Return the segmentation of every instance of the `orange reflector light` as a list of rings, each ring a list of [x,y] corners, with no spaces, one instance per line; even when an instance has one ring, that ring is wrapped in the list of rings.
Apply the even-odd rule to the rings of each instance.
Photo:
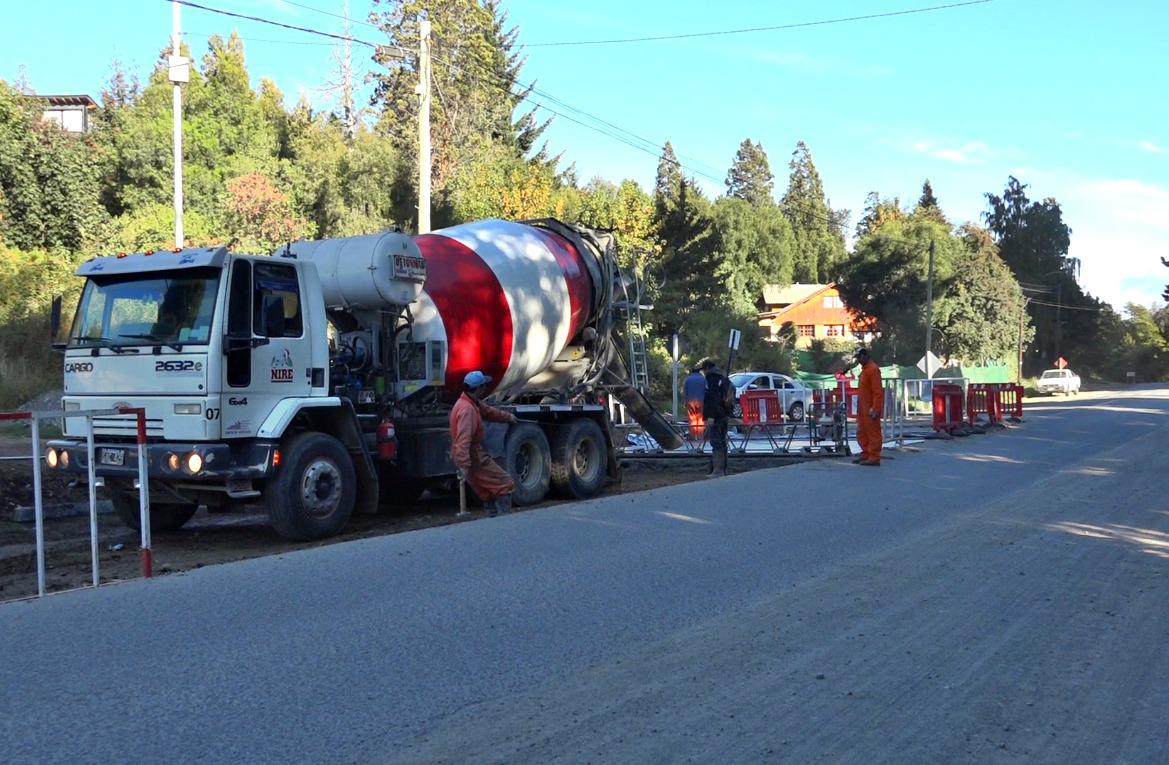
[[[280,464],[281,458],[281,452],[277,449],[273,451],[272,460],[272,466],[277,468]]]

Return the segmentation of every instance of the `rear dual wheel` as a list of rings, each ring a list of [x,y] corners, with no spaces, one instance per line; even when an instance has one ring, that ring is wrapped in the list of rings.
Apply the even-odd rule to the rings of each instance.
[[[557,429],[552,442],[552,470],[551,485],[559,496],[582,499],[594,496],[600,492],[607,476],[608,448],[602,429],[596,422],[586,419],[578,419]]]

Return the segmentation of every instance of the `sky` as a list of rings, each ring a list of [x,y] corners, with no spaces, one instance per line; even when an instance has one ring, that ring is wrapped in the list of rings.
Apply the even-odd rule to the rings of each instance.
[[[552,43],[707,32],[794,24],[930,7],[946,0],[839,0],[712,3],[708,0],[502,0],[528,57],[521,76],[561,102],[538,101],[576,119],[597,124],[582,111],[648,143],[644,151],[559,116],[544,135],[552,152],[575,164],[580,178],[632,179],[651,187],[661,144],[670,139],[686,169],[711,194],[723,193],[725,174],[742,139],[763,143],[776,177],[776,197],[786,188],[789,157],[799,139],[808,143],[833,208],[849,208],[855,225],[869,191],[915,203],[926,177],[950,220],[980,222],[988,192],[1001,194],[1011,174],[1027,185],[1030,199],[1056,198],[1073,233],[1070,254],[1082,262],[1081,285],[1113,305],[1159,303],[1169,275],[1159,258],[1169,256],[1169,103],[1164,76],[1169,72],[1169,4],[1158,0],[1001,0],[929,12],[779,30],[603,45],[542,45]],[[163,0],[62,0],[50,4],[2,0],[5,22],[0,29],[0,78],[13,82],[22,71],[37,93],[88,93],[96,98],[116,58],[144,80],[171,31],[171,4]],[[303,94],[320,107],[329,105],[323,85],[335,70],[332,46],[322,38],[184,7],[181,22],[193,51],[202,55],[208,34],[240,33],[255,84],[261,75],[273,79],[292,103]],[[339,34],[341,27],[342,0],[197,0],[200,4]],[[372,0],[350,0],[351,15],[365,20]],[[377,42],[378,30],[356,23],[351,34]]]

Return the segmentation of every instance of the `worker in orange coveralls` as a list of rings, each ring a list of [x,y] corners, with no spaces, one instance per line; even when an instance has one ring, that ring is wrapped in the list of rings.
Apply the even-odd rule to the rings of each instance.
[[[854,462],[863,466],[880,467],[882,444],[881,418],[883,413],[884,395],[880,370],[876,363],[870,359],[868,348],[860,347],[856,354],[856,363],[861,366],[859,385],[859,404],[857,416],[857,439],[861,448],[861,454]]]
[[[514,482],[510,475],[494,461],[482,446],[484,430],[482,420],[513,423],[517,422],[515,415],[486,404],[480,400],[492,378],[477,370],[467,374],[464,379],[462,394],[452,409],[449,419],[452,445],[451,456],[460,480],[465,480],[483,501],[490,517],[511,510],[511,495],[514,489]]]

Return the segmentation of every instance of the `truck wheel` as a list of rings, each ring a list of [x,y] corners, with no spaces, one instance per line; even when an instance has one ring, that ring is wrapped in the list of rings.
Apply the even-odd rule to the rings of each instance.
[[[805,411],[803,402],[798,401],[793,403],[789,411],[789,419],[796,422],[804,421]]]
[[[345,526],[353,510],[356,493],[356,476],[350,455],[339,441],[325,434],[308,432],[293,435],[281,446],[281,464],[264,489],[264,497],[270,520],[278,535],[287,539],[299,541],[315,540],[334,535]]]
[[[179,529],[193,517],[198,508],[196,504],[150,503],[150,526],[152,531],[169,531]],[[114,510],[124,525],[136,531],[141,531],[139,500],[137,492],[130,490],[119,490],[112,487],[109,493]]]
[[[589,419],[579,419],[559,428],[554,436],[552,448],[552,486],[559,495],[570,498],[582,499],[594,496],[603,488],[607,472],[608,450],[601,427]]]
[[[552,471],[551,462],[551,453],[547,438],[540,427],[532,423],[521,422],[511,427],[507,435],[504,451],[504,468],[514,478],[515,486],[512,497],[513,504],[520,506],[533,504],[543,500],[547,494]]]

